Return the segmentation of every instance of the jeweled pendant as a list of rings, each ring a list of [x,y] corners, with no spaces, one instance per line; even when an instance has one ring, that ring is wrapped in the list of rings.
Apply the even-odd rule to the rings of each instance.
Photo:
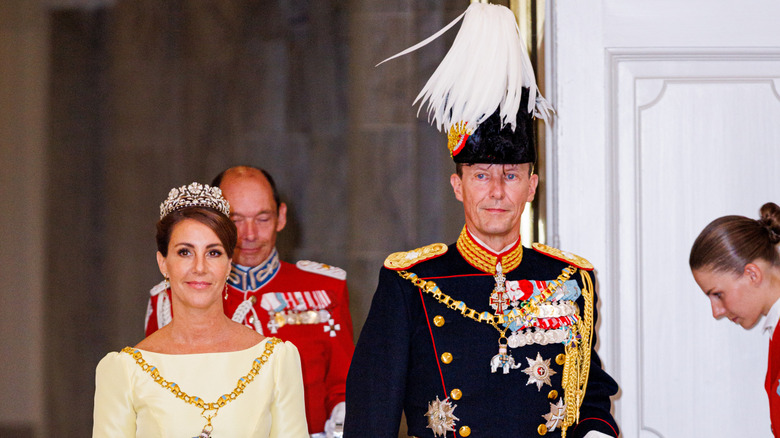
[[[211,435],[210,431],[206,431],[205,429],[196,437],[192,437],[195,438],[210,438],[211,436]]]
[[[499,368],[503,368],[503,374],[508,374],[510,369],[516,369],[522,366],[521,364],[516,364],[513,357],[507,353],[507,344],[502,344],[499,340],[499,353],[493,356],[490,362],[491,369],[491,373],[496,373]]]
[[[211,433],[213,429],[210,425],[211,424],[204,426],[204,427],[202,431],[197,437],[192,437],[195,438],[211,438]]]
[[[496,266],[496,274],[494,274],[494,279],[496,284],[492,293],[490,296],[489,303],[494,310],[496,315],[504,315],[506,307],[509,303],[509,299],[505,294],[506,291],[505,284],[506,277],[503,275],[500,261]]]

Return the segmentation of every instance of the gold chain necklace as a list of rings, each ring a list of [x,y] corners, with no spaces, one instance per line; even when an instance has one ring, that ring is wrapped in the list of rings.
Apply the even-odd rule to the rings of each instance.
[[[505,334],[508,327],[514,321],[519,320],[526,326],[531,324],[530,316],[538,310],[539,303],[545,301],[576,272],[577,268],[570,265],[564,269],[562,273],[545,288],[539,295],[532,297],[521,308],[513,308],[509,313],[496,315],[486,311],[481,313],[467,306],[464,302],[455,300],[441,291],[435,282],[420,279],[416,274],[408,271],[397,271],[402,278],[410,281],[424,292],[431,295],[438,301],[451,309],[458,311],[464,316],[479,322],[484,322],[493,326],[500,334],[499,344],[501,339],[505,339]],[[508,326],[501,330],[499,324]]]
[[[177,398],[181,399],[186,403],[194,405],[199,408],[203,409],[201,415],[207,422],[198,438],[209,438],[213,429],[212,420],[217,414],[219,409],[224,406],[229,402],[235,400],[254,379],[258,375],[261,368],[268,360],[274,349],[275,345],[282,341],[277,338],[271,338],[266,343],[265,350],[262,355],[254,359],[252,368],[246,376],[240,378],[235,389],[229,393],[223,395],[215,402],[211,403],[207,403],[197,396],[191,396],[185,393],[176,383],[165,380],[159,373],[158,369],[144,360],[140,351],[131,347],[126,347],[121,351],[133,357],[142,370],[148,373],[156,383],[173,393]],[[208,411],[214,411],[211,415],[207,414]]]
[[[484,322],[492,326],[499,332],[498,347],[498,353],[490,360],[491,372],[495,373],[500,367],[505,375],[512,369],[518,369],[522,364],[515,363],[514,359],[508,351],[508,341],[505,334],[512,322],[518,320],[526,326],[530,326],[533,321],[532,315],[538,310],[539,303],[545,301],[577,271],[576,267],[569,265],[562,272],[557,279],[552,281],[539,295],[530,298],[523,306],[514,308],[505,315],[501,314],[496,315],[487,311],[480,313],[469,307],[464,302],[454,300],[448,295],[443,293],[433,281],[422,280],[415,274],[408,271],[397,271],[401,277],[410,281],[422,291],[433,296],[437,300],[449,308],[460,312],[464,316],[479,322]],[[576,325],[571,325],[570,337],[564,343],[565,348],[576,346],[578,335]],[[495,277],[497,284],[503,282],[503,275],[497,266],[497,273]],[[505,324],[503,330],[498,324]]]

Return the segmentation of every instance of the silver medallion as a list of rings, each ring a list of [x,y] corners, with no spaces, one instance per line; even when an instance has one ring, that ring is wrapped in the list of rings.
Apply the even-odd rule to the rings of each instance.
[[[440,401],[437,395],[436,400],[428,403],[428,412],[424,415],[428,417],[428,424],[427,428],[431,429],[436,437],[440,436],[444,437],[448,431],[455,431],[455,421],[460,420],[454,416],[454,410],[458,405],[452,405],[448,396],[444,401]]]
[[[527,383],[527,385],[535,383],[539,391],[541,388],[544,384],[551,385],[550,377],[557,373],[550,368],[550,359],[544,360],[538,352],[536,358],[537,359],[525,358],[530,366],[522,371],[529,376]]]
[[[547,421],[545,425],[548,431],[554,431],[558,428],[565,418],[566,408],[562,397],[556,404],[550,403],[550,412],[547,414],[541,416]]]

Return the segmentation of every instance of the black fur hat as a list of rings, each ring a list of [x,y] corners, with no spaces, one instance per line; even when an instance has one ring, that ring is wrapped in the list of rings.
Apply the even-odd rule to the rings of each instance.
[[[536,154],[533,116],[524,110],[518,111],[515,130],[508,123],[502,127],[501,118],[498,109],[491,116],[481,123],[475,131],[467,137],[464,145],[457,153],[453,150],[452,155],[454,162],[468,164],[478,163],[505,164],[536,163]],[[528,91],[524,90],[524,101],[527,100]],[[523,102],[521,108],[525,107]]]

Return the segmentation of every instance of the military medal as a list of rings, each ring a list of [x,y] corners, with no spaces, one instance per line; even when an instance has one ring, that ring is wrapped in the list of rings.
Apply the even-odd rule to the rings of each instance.
[[[521,371],[529,375],[527,385],[534,383],[537,385],[538,390],[540,390],[544,383],[551,386],[550,376],[557,373],[550,368],[550,359],[544,360],[538,352],[536,358],[537,359],[526,358],[529,365],[529,367]]]
[[[327,323],[323,325],[324,331],[324,332],[329,333],[329,337],[333,337],[338,336],[336,332],[340,330],[340,324],[336,323],[333,319],[331,319],[327,321]]]
[[[514,358],[509,354],[507,352],[507,343],[502,344],[499,338],[499,353],[493,356],[490,362],[491,370],[492,373],[496,373],[499,368],[503,368],[503,374],[508,374],[510,369],[516,369],[520,367],[520,364],[515,364]]]
[[[280,326],[277,322],[275,318],[272,316],[267,324],[267,326],[269,329],[271,334],[275,334],[277,333]]]
[[[428,412],[424,415],[428,417],[428,424],[427,428],[431,429],[436,437],[440,436],[444,437],[446,432],[455,431],[455,421],[460,420],[454,416],[453,412],[457,405],[452,405],[447,396],[444,401],[440,401],[437,395],[436,400],[428,403]]]
[[[506,277],[503,275],[501,263],[500,262],[496,264],[496,273],[494,277],[496,285],[490,297],[490,305],[495,311],[495,315],[503,315],[510,301],[506,294],[505,283]]]
[[[319,323],[319,315],[316,311],[312,310],[309,310],[299,313],[299,320],[298,320],[300,324],[315,324]]]
[[[319,311],[318,309],[319,321],[323,322],[331,319],[331,315],[329,311],[325,309],[320,309]]]
[[[562,398],[560,398],[557,404],[550,403],[550,407],[551,411],[547,414],[541,416],[546,420],[545,426],[547,431],[555,431],[564,420],[566,411],[566,407],[564,403]]]
[[[502,271],[502,266],[499,261],[495,266],[496,273],[494,274],[495,286],[490,298],[490,305],[495,311],[495,315],[504,315],[510,302],[510,298],[507,296],[505,285],[506,278]],[[507,344],[505,334],[506,329],[500,331],[499,346],[499,352],[491,358],[490,362],[491,372],[496,373],[500,367],[503,371],[503,374],[508,374],[510,369],[516,369],[521,366],[515,363],[514,358],[507,351]]]

